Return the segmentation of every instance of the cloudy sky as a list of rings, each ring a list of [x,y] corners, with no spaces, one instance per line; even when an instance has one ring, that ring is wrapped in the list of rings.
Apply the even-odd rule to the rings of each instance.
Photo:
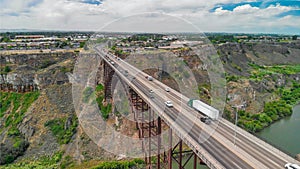
[[[282,0],[278,1],[268,0],[171,0],[0,0],[0,29],[26,29],[49,30],[100,30],[131,31],[158,31],[164,29],[172,31],[190,31],[196,27],[200,30],[206,32],[233,32],[256,33],[271,33],[300,34],[300,0]]]

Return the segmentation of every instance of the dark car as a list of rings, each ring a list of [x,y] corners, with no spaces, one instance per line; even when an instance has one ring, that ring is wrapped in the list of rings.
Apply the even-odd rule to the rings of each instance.
[[[206,116],[207,117],[202,117],[201,116],[200,121],[206,124],[210,124],[211,122],[210,118]]]

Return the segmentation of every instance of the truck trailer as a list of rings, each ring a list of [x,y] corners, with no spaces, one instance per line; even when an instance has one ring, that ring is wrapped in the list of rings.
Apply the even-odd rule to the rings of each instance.
[[[190,99],[188,103],[188,105],[204,115],[208,117],[213,120],[217,120],[219,117],[219,110],[218,110],[207,104],[199,100],[194,99]]]

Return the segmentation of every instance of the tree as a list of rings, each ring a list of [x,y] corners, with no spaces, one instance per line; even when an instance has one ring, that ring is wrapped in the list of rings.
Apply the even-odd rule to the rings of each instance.
[[[5,66],[4,71],[5,72],[7,73],[11,71],[11,68],[9,66]]]
[[[80,42],[80,48],[83,48],[85,46],[85,42]]]
[[[295,36],[292,36],[292,40],[297,40],[297,35],[293,35]]]

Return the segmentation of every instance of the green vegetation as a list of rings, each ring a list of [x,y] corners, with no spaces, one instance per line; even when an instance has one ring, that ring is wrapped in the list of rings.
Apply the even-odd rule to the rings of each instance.
[[[295,82],[293,82],[293,85],[291,89],[287,89],[279,88],[277,92],[281,97],[282,100],[286,102],[286,104],[293,105],[297,104],[300,100],[300,84]]]
[[[67,144],[71,141],[71,137],[73,136],[76,131],[77,125],[78,127],[78,122],[76,116],[71,117],[73,118],[67,118],[55,119],[48,121],[44,124],[46,128],[47,127],[50,128],[51,131],[56,138],[59,144]],[[70,123],[70,125],[69,126],[66,124]]]
[[[0,102],[1,100],[0,106],[1,104],[0,109],[0,117],[3,117],[5,112],[6,112],[6,111],[11,105],[11,100],[8,96],[9,93],[5,92],[1,92],[0,95],[1,93],[0,98],[1,99]]]
[[[265,104],[264,108],[264,112],[259,114],[251,114],[247,112],[243,111],[239,111],[238,114],[239,116],[238,125],[246,129],[247,131],[252,132],[257,132],[268,126],[272,123],[280,118],[291,115],[292,113],[292,107],[284,102],[285,101],[279,100],[281,101],[276,101],[270,102]]]
[[[74,165],[74,161],[73,161],[71,156],[67,155],[67,157],[66,155],[62,161],[61,159],[60,168],[61,169],[71,168],[74,167],[75,163]]]
[[[235,63],[231,63],[231,66],[241,72],[242,70],[242,68]]]
[[[268,126],[275,121],[279,120],[283,117],[290,116],[292,113],[292,106],[299,102],[300,98],[300,84],[294,83],[293,82],[293,87],[290,89],[285,89],[279,88],[278,93],[282,96],[279,100],[266,103],[265,103],[263,112],[259,114],[251,114],[247,112],[243,111],[238,112],[239,116],[238,125],[244,128],[248,131],[251,132],[257,132]]]
[[[5,151],[5,150],[1,152],[4,159],[2,159],[0,160],[0,164],[7,164],[11,163],[19,156],[23,155],[23,154],[26,150],[29,144],[28,143],[25,139],[20,136],[13,136],[8,138],[13,140],[12,141],[13,144],[10,150],[9,151]]]
[[[100,85],[97,86],[95,90],[91,87],[86,87],[84,91],[83,92],[83,96],[82,101],[85,103],[90,103],[90,101],[93,105],[94,101],[96,101],[99,107],[101,112],[101,116],[102,116],[104,120],[107,120],[109,116],[109,112],[110,114],[112,110],[112,104],[109,103],[105,105],[103,104],[104,96],[104,86],[100,84]],[[94,100],[94,96],[96,96],[96,100]]]
[[[2,65],[0,68],[0,74],[6,74],[10,72],[11,72],[11,67],[7,65],[3,67]]]
[[[63,158],[63,153],[65,152],[59,151],[54,154],[55,155],[49,156],[44,156],[40,158],[37,160],[26,160],[12,164],[10,164],[4,165],[0,167],[2,169],[43,169],[48,168],[55,169],[76,168],[77,168],[70,156],[67,156]],[[94,167],[88,167],[86,168],[99,169],[121,169],[140,168],[144,168],[144,166],[145,162],[143,160],[139,159],[133,159],[135,160],[121,161],[109,161],[101,162]]]
[[[226,81],[229,82],[231,81],[236,82],[241,78],[239,77],[234,75],[230,75],[226,73],[225,75],[226,77]]]
[[[250,132],[257,132],[268,126],[272,123],[284,117],[292,115],[292,106],[296,104],[300,101],[300,84],[293,81],[292,87],[288,88],[288,87],[283,88],[283,87],[279,88],[275,93],[279,99],[264,104],[264,111],[259,114],[252,114],[248,112],[242,111],[238,111],[238,125]],[[251,71],[250,79],[256,81],[260,81],[266,78],[266,76],[279,75],[292,75],[300,72],[300,64],[294,65],[284,65],[266,66],[262,66],[252,63],[249,64],[253,69],[252,73]],[[237,82],[241,77],[233,75],[226,74],[226,78],[227,82],[232,81]],[[234,121],[231,115],[232,115],[228,110],[224,110],[224,117],[230,121]]]
[[[143,160],[139,159],[135,159],[131,161],[115,161],[107,162],[103,162],[97,166],[95,167],[92,168],[94,169],[129,169],[134,167],[135,168],[141,168],[143,167],[145,162]]]
[[[113,53],[117,56],[121,57],[125,55],[128,55],[128,53],[123,51],[122,49],[115,47],[117,46],[112,46],[111,49]]]
[[[6,127],[10,127],[12,128],[8,131],[14,131],[16,132],[11,132],[14,133],[18,133],[14,130],[17,130],[16,127],[22,120],[25,113],[30,106],[39,96],[39,92],[31,92],[23,94],[19,93],[11,92],[12,93],[4,92],[0,92],[0,98],[1,102],[0,107],[0,117],[4,116],[6,111],[10,108],[12,108],[7,117],[4,123],[5,128]]]
[[[300,64],[294,65],[285,65],[267,66],[261,66],[256,64],[250,63],[249,65],[254,69],[251,73],[250,78],[256,80],[260,81],[261,80],[267,75],[277,74],[290,75],[295,74],[300,72]]]
[[[5,35],[0,41],[1,42],[7,42],[5,43],[9,42],[13,42],[11,41],[9,36]]]
[[[230,110],[229,112],[229,110],[225,108],[223,113],[223,117],[229,121],[234,122],[234,121],[231,115],[232,114]]]
[[[10,73],[11,69],[9,66],[5,66],[4,68],[4,72],[8,73],[9,71]]]
[[[239,119],[238,124],[245,129],[250,132],[257,132],[268,126],[272,123],[284,117],[292,115],[292,106],[296,104],[300,101],[300,84],[295,82],[294,81],[292,87],[288,88],[284,88],[282,87],[278,89],[278,90],[274,92],[278,95],[279,99],[274,101],[265,103],[263,112],[259,114],[252,114],[243,111],[239,111]],[[250,65],[253,69],[249,78],[256,81],[261,81],[267,76],[271,76],[275,74],[282,75],[292,75],[300,72],[300,65],[284,65],[266,66],[262,66],[252,63],[248,65]],[[237,78],[233,76],[226,76],[227,80],[235,81]]]
[[[80,48],[83,48],[84,47],[86,42],[80,42]]]
[[[23,94],[19,93],[11,92],[0,92],[0,116],[3,120],[3,128],[1,129],[7,128],[7,138],[13,145],[3,145],[10,147],[10,150],[5,150],[1,151],[0,164],[7,164],[11,163],[26,150],[28,146],[28,142],[24,139],[21,133],[18,128],[18,126],[22,121],[25,114],[30,106],[39,96],[39,92],[31,92]]]
[[[233,35],[229,35],[215,34],[216,35],[212,35],[208,36],[208,39],[214,44],[224,43],[229,42],[238,42],[238,39],[234,38],[234,36]]]
[[[39,169],[43,169],[47,168],[56,169],[61,168],[59,164],[60,160],[61,161],[63,154],[63,152],[59,151],[60,152],[56,152],[54,155],[50,156],[44,156],[40,158],[38,159],[40,160],[27,160],[19,162],[12,164],[8,164],[0,167],[2,169]]]
[[[65,66],[62,66],[60,69],[61,72],[64,73],[71,72],[72,70],[73,69]]]
[[[96,96],[96,101],[101,111],[101,114],[104,120],[107,120],[109,116],[109,112],[110,114],[112,110],[112,105],[110,103],[106,105],[103,105],[104,95],[104,86],[100,84],[96,88],[96,92],[97,98]]]

